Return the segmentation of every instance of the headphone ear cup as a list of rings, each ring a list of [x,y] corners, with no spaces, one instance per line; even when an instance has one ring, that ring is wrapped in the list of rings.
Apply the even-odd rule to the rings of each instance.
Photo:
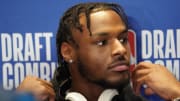
[[[81,94],[77,92],[71,92],[67,93],[67,94],[65,98],[65,100],[72,101],[87,101],[87,99]]]
[[[98,101],[111,101],[112,100],[114,96],[119,95],[118,91],[115,89],[107,89],[105,90],[101,93],[101,94],[98,99]]]

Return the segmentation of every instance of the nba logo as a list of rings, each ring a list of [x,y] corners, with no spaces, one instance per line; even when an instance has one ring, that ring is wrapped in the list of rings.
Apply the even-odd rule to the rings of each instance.
[[[130,71],[132,71],[135,67],[136,62],[137,64],[136,55],[136,35],[135,31],[134,31],[131,29],[129,29],[128,32],[128,37],[130,48]]]
[[[132,72],[135,67],[135,66],[137,63],[137,56],[136,49],[137,51],[136,42],[136,35],[135,31],[134,31],[131,29],[129,29],[128,32],[128,39],[130,47],[130,71]],[[159,95],[154,94],[149,96],[147,95],[145,95],[144,91],[144,87],[142,87],[141,90],[141,95],[147,99],[149,100],[147,101],[165,101],[158,96]],[[131,85],[132,87],[132,83],[131,81]]]

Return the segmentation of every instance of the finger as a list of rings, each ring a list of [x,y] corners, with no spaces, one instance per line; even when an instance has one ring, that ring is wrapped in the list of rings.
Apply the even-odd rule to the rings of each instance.
[[[49,101],[46,99],[48,99],[48,95],[38,95],[40,96],[36,96],[36,101],[47,101],[45,100]]]
[[[48,85],[45,85],[45,87],[46,87],[48,92],[50,95],[51,96],[55,96],[55,93],[53,88]]]
[[[135,90],[136,86],[135,80],[132,80],[132,86],[134,93],[136,89]]]
[[[153,90],[151,88],[147,87],[145,90],[145,94],[147,95],[151,95],[154,94]]]
[[[38,79],[40,82],[43,87],[44,85],[44,88],[42,88],[42,92],[47,92],[49,95],[54,97],[55,95],[55,93],[53,87],[51,83],[44,80]]]
[[[48,100],[51,101],[55,101],[55,97],[52,97]]]
[[[145,84],[145,80],[147,76],[150,72],[149,70],[145,69],[146,70],[142,70],[134,71],[134,72],[131,78],[132,78],[133,85],[133,89],[136,93],[137,90],[135,90],[140,88],[136,88],[139,83],[140,82],[144,82]]]
[[[147,77],[148,76],[144,76],[135,80],[132,81],[134,81],[133,84],[134,82],[133,86],[134,84],[135,93],[138,94],[140,93],[140,89],[144,83],[145,84],[146,84],[145,81]]]
[[[45,96],[47,97],[54,98],[55,98],[55,93],[53,89],[54,88],[52,88],[47,85],[45,85],[41,84],[37,89],[33,91],[33,93],[37,98],[41,98]]]
[[[54,96],[53,98],[49,96],[45,96],[42,100],[43,101],[55,101],[55,100]]]
[[[135,88],[135,92],[138,96],[140,94],[140,90],[143,84],[143,82],[139,82],[140,83],[137,83]]]
[[[55,101],[55,96],[49,95],[50,94],[47,94],[43,95],[44,96],[40,99],[43,101]]]
[[[136,71],[145,70],[150,70],[152,68],[146,68],[145,66],[141,65],[136,65],[135,69],[132,71],[132,75],[136,74],[138,72]],[[141,62],[141,64],[142,64],[142,63]],[[140,73],[141,73],[141,72],[140,71]]]
[[[136,67],[136,68],[141,69],[150,69],[151,67],[155,67],[153,66],[155,65],[149,62],[141,62],[137,64]]]
[[[42,83],[47,85],[51,87],[53,87],[52,83],[49,82],[45,80],[38,78],[36,78],[36,80],[42,82]]]
[[[55,93],[53,88],[48,86],[49,85],[43,85],[41,89],[40,90],[41,93],[38,94],[44,95],[48,95],[48,97],[53,98],[55,97]]]
[[[54,101],[55,100],[55,96],[51,96],[48,94],[43,94],[39,95],[35,95],[35,97],[37,100],[38,101]]]
[[[137,79],[144,76],[148,75],[151,71],[150,69],[140,69],[138,70],[137,68],[136,70],[132,72],[132,79]]]

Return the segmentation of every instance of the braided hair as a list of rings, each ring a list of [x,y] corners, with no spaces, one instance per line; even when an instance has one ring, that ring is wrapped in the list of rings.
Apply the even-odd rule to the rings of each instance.
[[[90,25],[90,15],[92,12],[96,12],[104,10],[112,10],[116,12],[121,18],[126,26],[127,29],[128,27],[128,25],[127,18],[121,6],[117,4],[112,3],[96,2],[89,2],[87,3],[81,3],[74,6],[70,8],[65,12],[60,21],[59,26],[57,33],[56,40],[57,53],[58,57],[58,62],[59,66],[56,70],[53,77],[52,82],[56,95],[56,100],[64,100],[65,92],[66,90],[70,88],[71,84],[71,76],[69,72],[68,63],[65,61],[64,60],[62,55],[60,51],[61,50],[61,46],[63,42],[67,42],[67,43],[71,42],[75,44],[75,42],[72,36],[72,28],[78,29],[81,33],[82,32],[82,28],[79,19],[79,15],[83,13],[85,15],[87,23],[87,28],[89,31],[91,36]]]

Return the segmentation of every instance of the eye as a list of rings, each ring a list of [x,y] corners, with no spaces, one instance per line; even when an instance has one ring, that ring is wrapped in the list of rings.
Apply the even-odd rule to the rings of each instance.
[[[119,39],[120,43],[125,44],[128,42],[128,38],[121,38]]]
[[[107,40],[102,40],[104,41],[99,41],[96,43],[98,46],[102,46],[107,44]]]

